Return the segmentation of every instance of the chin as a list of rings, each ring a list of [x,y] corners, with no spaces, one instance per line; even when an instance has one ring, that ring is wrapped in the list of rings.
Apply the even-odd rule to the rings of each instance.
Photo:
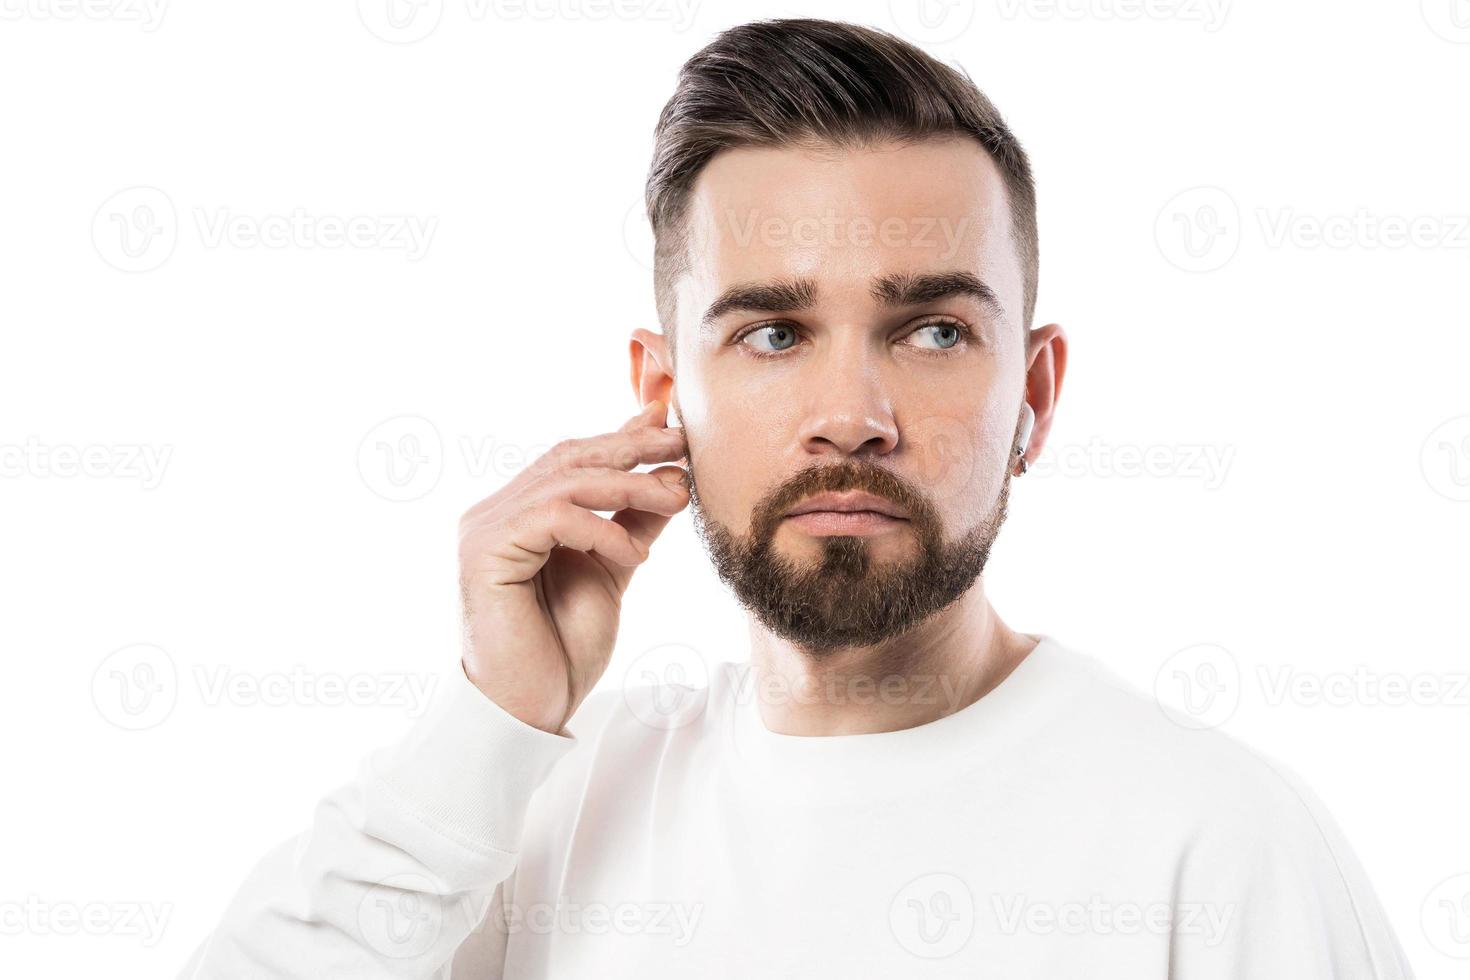
[[[890,557],[897,559],[911,556],[914,550],[914,537],[901,529],[879,534],[810,534],[790,528],[783,528],[777,532],[774,541],[774,550],[785,557],[794,559],[806,557],[818,559],[833,547],[851,548],[858,546],[863,546],[871,559],[880,561]]]

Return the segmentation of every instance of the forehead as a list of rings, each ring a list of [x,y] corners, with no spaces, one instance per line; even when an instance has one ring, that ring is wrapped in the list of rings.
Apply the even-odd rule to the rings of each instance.
[[[1011,322],[1020,322],[1023,278],[1012,238],[1007,193],[999,169],[979,143],[963,136],[849,149],[825,144],[809,146],[743,147],[720,152],[706,165],[692,189],[687,216],[689,251],[687,270],[677,287],[680,323],[695,323],[718,294],[735,283],[754,283],[802,277],[817,283],[817,307],[832,311],[865,309],[872,306],[871,281],[894,273],[971,272],[995,291]]]

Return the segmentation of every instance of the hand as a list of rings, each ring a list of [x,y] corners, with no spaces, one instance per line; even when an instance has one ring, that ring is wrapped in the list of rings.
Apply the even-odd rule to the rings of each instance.
[[[499,706],[529,725],[557,734],[607,667],[616,640],[622,596],[632,576],[672,516],[688,504],[687,473],[678,465],[661,466],[648,472],[631,472],[637,464],[687,460],[683,429],[665,427],[667,407],[656,399],[615,432],[559,443],[501,489],[466,512],[460,522],[459,566],[464,615],[463,667],[469,679]],[[614,511],[610,520],[593,511]]]

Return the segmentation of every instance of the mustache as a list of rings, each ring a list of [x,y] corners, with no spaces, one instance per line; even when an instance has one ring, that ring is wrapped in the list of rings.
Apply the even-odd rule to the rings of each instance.
[[[751,520],[751,540],[768,541],[786,513],[801,500],[813,494],[825,492],[860,491],[883,498],[907,511],[914,527],[924,533],[938,526],[938,518],[934,506],[920,489],[888,468],[866,459],[849,457],[835,463],[816,464],[800,471],[769,492],[756,507]]]

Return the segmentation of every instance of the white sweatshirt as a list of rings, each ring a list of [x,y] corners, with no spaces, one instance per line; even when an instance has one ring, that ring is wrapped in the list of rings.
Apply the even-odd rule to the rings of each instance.
[[[508,715],[457,673],[406,739],[367,758],[357,778],[321,800],[311,829],[264,857],[182,974],[188,978],[483,978],[958,977],[1004,980],[1398,980],[1412,975],[1362,869],[1319,802],[1294,777],[1218,732],[1183,726],[1095,660],[1046,637],[990,695],[937,721],[895,732],[823,737],[777,735],[764,728],[749,665],[720,664],[706,689],[665,686],[594,692],[559,736],[535,729]]]

